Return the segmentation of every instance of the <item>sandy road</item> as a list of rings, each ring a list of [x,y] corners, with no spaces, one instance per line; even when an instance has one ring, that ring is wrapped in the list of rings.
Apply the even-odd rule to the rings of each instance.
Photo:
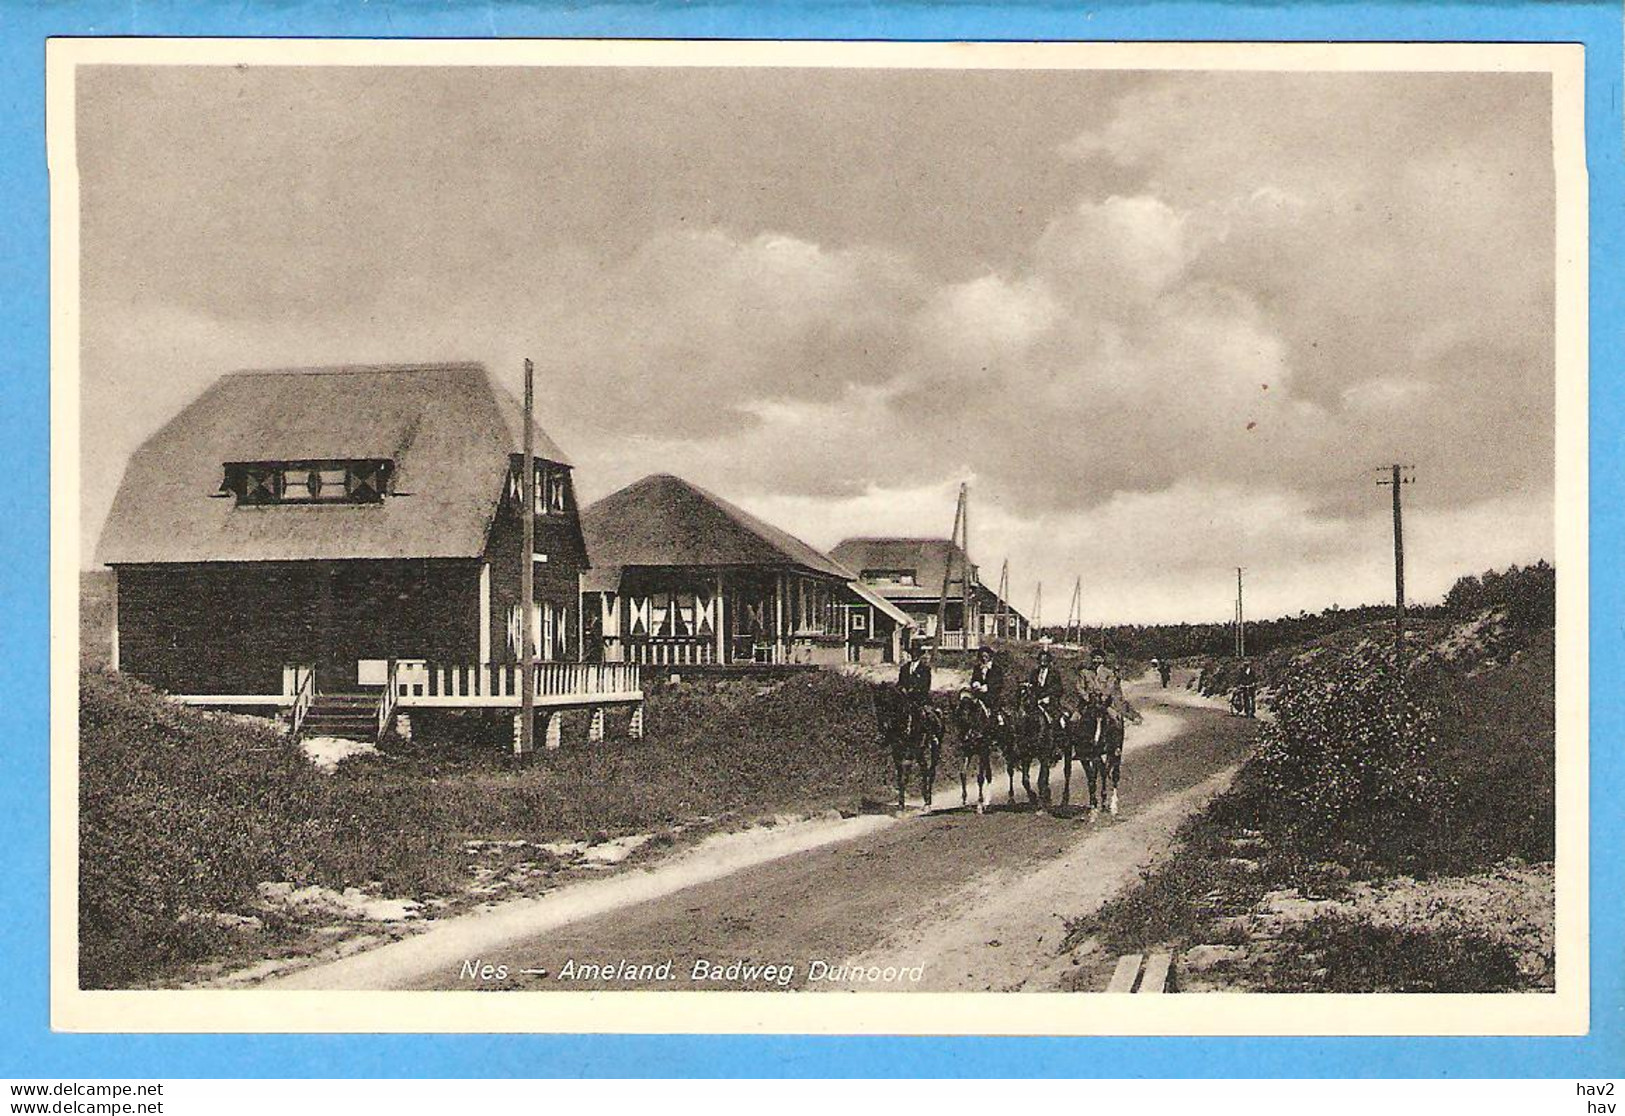
[[[1185,693],[1139,682],[1129,690],[1147,720],[1128,731],[1120,815],[1091,822],[1081,809],[1046,812],[1007,806],[1002,785],[989,813],[942,808],[944,797],[957,805],[957,763],[944,763],[935,813],[899,819],[860,818],[777,838],[784,847],[736,850],[733,865],[707,857],[567,889],[534,904],[452,920],[433,933],[269,982],[279,987],[568,990],[647,988],[672,990],[803,988],[849,991],[853,984],[808,981],[811,962],[919,966],[922,979],[887,989],[1047,988],[1063,918],[1085,913],[1137,876],[1139,869],[1162,852],[1179,821],[1223,786],[1246,750],[1253,726],[1213,709],[1190,706]],[[631,979],[560,979],[570,963],[636,967],[670,965],[664,972]],[[699,961],[724,968],[736,961],[792,967],[794,971],[709,981],[692,979]],[[507,968],[506,979],[479,979],[464,962]],[[1086,799],[1079,770],[1073,786]]]

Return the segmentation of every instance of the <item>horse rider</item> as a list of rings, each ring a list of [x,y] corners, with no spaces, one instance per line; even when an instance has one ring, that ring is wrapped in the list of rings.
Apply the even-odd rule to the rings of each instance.
[[[1249,659],[1243,659],[1237,677],[1237,687],[1241,697],[1241,713],[1250,719],[1256,716],[1257,675]]]
[[[921,713],[930,700],[932,689],[932,678],[928,645],[917,641],[909,646],[899,672],[897,687],[903,698],[908,718],[907,733],[912,738],[919,730]]]
[[[1115,815],[1126,721],[1132,720],[1138,723],[1142,718],[1128,703],[1123,693],[1121,676],[1118,670],[1109,663],[1103,650],[1096,649],[1091,656],[1091,668],[1083,677],[1083,688],[1088,700],[1098,712],[1101,752],[1106,760],[1106,772],[1112,782],[1108,810]]]
[[[1047,724],[1054,724],[1060,713],[1063,689],[1059,671],[1053,666],[1053,654],[1047,647],[1038,652],[1037,664],[1031,680],[1038,711],[1044,716]]]
[[[973,668],[967,688],[972,696],[982,707],[986,716],[991,720],[997,715],[1000,694],[1004,683],[1004,671],[991,647],[985,646],[979,649],[978,660]]]

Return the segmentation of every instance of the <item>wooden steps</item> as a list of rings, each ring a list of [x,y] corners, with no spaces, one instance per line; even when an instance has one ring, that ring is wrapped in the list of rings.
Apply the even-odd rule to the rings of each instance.
[[[1123,955],[1118,961],[1111,979],[1106,989],[1107,993],[1120,993],[1163,994],[1166,990],[1172,959],[1168,952],[1154,952],[1147,959],[1140,954]]]
[[[373,741],[378,736],[378,695],[371,693],[349,693],[335,692],[315,695],[300,728],[300,737],[332,737],[367,742]]]

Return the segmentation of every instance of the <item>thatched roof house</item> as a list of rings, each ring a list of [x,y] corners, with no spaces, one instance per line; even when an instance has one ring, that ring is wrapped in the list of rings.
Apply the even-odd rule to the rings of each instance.
[[[978,567],[969,561],[961,548],[949,540],[940,538],[858,537],[844,540],[831,551],[831,556],[857,573],[863,585],[910,615],[921,631],[945,646],[964,646],[967,630],[972,646],[981,637],[1003,634],[1025,639],[1030,633],[1028,621],[1007,602],[1001,603],[998,594],[981,582]],[[944,612],[944,633],[937,633],[939,606],[943,604],[944,579],[948,585]],[[995,620],[1002,615],[1008,616],[1005,633],[994,632]],[[965,618],[966,577],[969,581],[970,616]]]
[[[592,566],[584,582],[589,627],[596,621],[602,653],[607,659],[668,664],[814,663],[894,656],[898,631],[908,619],[885,601],[854,587],[856,574],[805,542],[716,495],[673,475],[656,475],[642,479],[587,507],[581,517]]]
[[[400,659],[476,664],[513,661],[519,634],[522,412],[478,364],[419,364],[245,371],[224,376],[149,439],[128,463],[97,554],[117,575],[116,664],[171,692],[269,701],[284,696],[291,668],[314,667],[318,688],[331,692],[380,683],[378,663]],[[537,427],[536,616],[543,658],[575,658],[579,648],[579,573],[587,564],[568,457]]]

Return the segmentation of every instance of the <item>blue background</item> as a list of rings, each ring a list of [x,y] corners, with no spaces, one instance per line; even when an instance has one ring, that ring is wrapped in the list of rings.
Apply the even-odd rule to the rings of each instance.
[[[0,1077],[369,1076],[437,1077],[583,1075],[1058,1076],[1625,1077],[1625,891],[1620,837],[1625,765],[1616,746],[1623,702],[1609,682],[1621,674],[1625,623],[1622,609],[1620,488],[1625,466],[1619,443],[1625,242],[1621,106],[1622,21],[1620,3],[1463,4],[1399,3],[1028,5],[817,3],[781,7],[663,2],[596,7],[419,0],[193,3],[96,2],[56,5],[0,0],[0,175],[6,207],[0,226],[1,443],[8,479],[0,494],[0,820]],[[51,1034],[48,1024],[48,215],[43,116],[44,43],[52,35],[443,37],[539,36],[753,38],[1561,41],[1586,44],[1591,241],[1591,569],[1592,1033],[1582,1039],[1029,1039],[527,1036],[88,1036]]]

